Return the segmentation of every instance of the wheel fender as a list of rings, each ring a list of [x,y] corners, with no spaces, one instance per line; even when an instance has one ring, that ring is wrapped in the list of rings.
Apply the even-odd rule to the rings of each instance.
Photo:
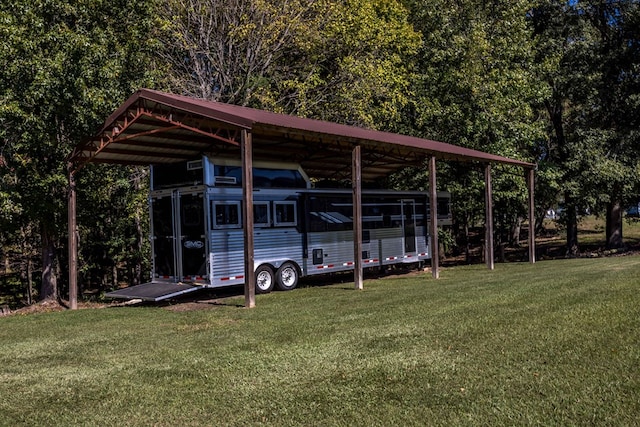
[[[281,267],[285,263],[292,263],[296,268],[300,275],[302,270],[297,262],[291,259],[285,258],[280,259],[272,259],[256,261],[254,263],[254,273],[259,266],[266,264],[271,266],[275,271]]]

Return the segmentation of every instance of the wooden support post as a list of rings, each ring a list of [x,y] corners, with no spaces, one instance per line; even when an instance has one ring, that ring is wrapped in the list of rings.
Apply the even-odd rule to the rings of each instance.
[[[494,235],[493,224],[492,199],[491,167],[491,163],[485,166],[485,259],[487,267],[492,271],[494,268],[494,250],[493,233]]]
[[[252,149],[252,134],[246,130],[242,130],[241,135],[242,186],[242,213],[243,225],[244,247],[244,285],[245,307],[250,308],[255,307],[255,285],[254,262],[254,226],[253,203],[253,182]]]
[[[73,310],[77,309],[77,277],[78,242],[77,235],[77,221],[76,214],[77,196],[75,176],[75,171],[72,163],[68,163],[68,170],[68,244],[69,266],[69,308]]]
[[[536,263],[535,248],[535,208],[534,195],[535,173],[535,169],[530,169],[525,172],[527,172],[527,182],[528,186],[529,206],[528,212],[529,220],[529,234],[528,238],[529,254],[529,263]]]
[[[354,252],[354,286],[356,290],[363,290],[363,273],[362,250],[362,230],[361,181],[361,146],[355,146],[352,152],[352,176],[353,204],[353,230]]]
[[[435,280],[439,278],[439,251],[438,230],[437,199],[436,176],[436,159],[434,155],[429,158],[429,193],[430,213],[431,245],[430,249],[431,255],[432,276]]]

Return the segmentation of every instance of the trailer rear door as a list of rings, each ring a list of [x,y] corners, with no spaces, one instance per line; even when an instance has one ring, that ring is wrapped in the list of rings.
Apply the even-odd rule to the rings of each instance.
[[[206,207],[204,203],[202,190],[187,191],[176,190],[158,192],[151,197],[153,269],[154,281],[187,282],[205,282],[207,277],[206,252],[207,248],[206,229]]]
[[[179,193],[179,229],[180,235],[178,253],[179,251],[180,266],[179,277],[186,281],[202,281],[207,278],[206,259],[206,246],[205,223],[206,219],[205,210],[202,191],[197,193]]]

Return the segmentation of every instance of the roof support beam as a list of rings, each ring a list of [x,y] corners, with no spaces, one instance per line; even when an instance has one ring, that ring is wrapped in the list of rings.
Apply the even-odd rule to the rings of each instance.
[[[166,152],[158,153],[148,152],[137,150],[121,149],[108,147],[102,150],[103,153],[107,154],[131,156],[141,156],[149,158],[149,163],[153,163],[153,158],[165,158],[169,157],[173,158],[177,160],[186,160],[193,159],[194,155],[187,152],[183,148],[182,153],[174,152]]]
[[[128,134],[119,138],[118,137],[118,142],[122,142],[143,136],[155,135],[171,131],[181,127],[177,125],[172,125],[172,126],[157,128],[150,130],[136,133],[132,134]],[[120,131],[117,135],[121,135],[124,131]]]
[[[166,150],[184,151],[186,149],[199,149],[203,151],[210,148],[210,142],[204,142],[201,140],[197,141],[193,139],[185,138],[178,138],[174,135],[170,136],[172,142],[170,143],[145,140],[140,140],[132,139],[127,142],[127,147],[131,147],[136,149],[143,148],[159,148]],[[120,144],[121,140],[116,141]]]
[[[234,136],[230,136],[226,137],[219,135],[220,129],[215,132],[213,130],[207,131],[194,126],[190,126],[182,122],[173,119],[172,115],[166,116],[156,113],[146,111],[141,114],[143,115],[168,124],[177,126],[183,129],[218,140],[222,142],[228,143],[237,146],[239,145]]]
[[[362,206],[361,201],[362,197],[361,176],[361,147],[358,145],[352,149],[352,165],[353,215],[353,231],[354,253],[354,286],[356,290],[363,290],[363,274],[362,251]]]
[[[491,164],[487,163],[485,167],[485,246],[485,261],[488,269],[493,270],[494,268],[494,247],[493,235],[494,234],[493,223],[492,188],[491,175]]]
[[[246,130],[241,130],[241,150],[242,174],[242,208],[244,243],[244,273],[245,277],[244,284],[245,308],[251,308],[255,307],[255,285],[254,262],[254,227],[253,204],[253,187],[252,138],[252,134]]]
[[[535,249],[535,208],[534,195],[535,173],[535,169],[525,169],[528,187],[528,213],[529,229],[528,233],[529,261],[532,264],[536,262]]]
[[[436,177],[436,160],[435,156],[429,156],[429,181],[430,225],[431,233],[430,238],[431,248],[430,246],[431,258],[432,276],[435,280],[439,278],[439,253],[438,230],[438,209],[437,200]]]

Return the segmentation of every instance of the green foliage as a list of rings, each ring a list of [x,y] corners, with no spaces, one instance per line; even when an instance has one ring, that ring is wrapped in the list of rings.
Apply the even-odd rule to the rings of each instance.
[[[453,1],[441,0],[432,2],[407,1],[414,26],[422,32],[423,42],[417,61],[418,78],[414,80],[414,94],[412,108],[406,110],[407,129],[412,133],[508,157],[536,162],[536,143],[544,137],[544,125],[536,114],[536,106],[542,103],[548,92],[537,73],[530,27],[526,17],[530,6],[528,1],[506,2]],[[473,223],[475,219],[483,217],[483,176],[481,168],[467,165],[454,164],[439,168],[439,188],[450,190],[454,196],[454,214],[461,225]],[[506,234],[526,212],[527,189],[521,172],[515,168],[502,168],[493,175],[495,217],[500,234]]]
[[[148,206],[148,168],[101,165],[93,165],[82,171],[78,185],[78,198],[83,201],[82,208],[78,213],[80,249],[79,260],[80,284],[85,289],[100,293],[115,288],[123,281],[129,284],[137,284],[149,277],[150,261]]]
[[[438,228],[438,243],[442,246],[443,250],[443,254],[449,254],[453,251],[456,246],[456,242],[455,237],[451,231],[452,230],[446,230],[442,228]]]
[[[411,99],[411,81],[413,77],[412,57],[420,46],[420,36],[408,21],[408,11],[396,0],[379,0],[371,1],[355,0],[346,2],[327,0],[313,4],[304,32],[295,38],[278,64],[280,70],[272,76],[269,87],[262,92],[261,104],[268,108],[304,116],[378,129],[397,130],[401,117],[401,112]]]
[[[154,47],[148,35],[152,23],[153,1],[110,1],[90,0],[72,3],[61,0],[19,1],[0,5],[0,34],[3,41],[0,45],[0,141],[2,161],[0,165],[3,218],[12,213],[9,228],[15,230],[28,228],[40,234],[43,251],[51,253],[60,250],[66,222],[67,156],[72,147],[94,131],[106,116],[137,87],[151,82],[146,59]],[[55,269],[55,265],[44,265],[44,270]],[[49,283],[52,289],[55,294],[55,283]]]
[[[632,200],[640,183],[637,171],[640,155],[638,148],[638,95],[640,91],[640,80],[637,70],[640,60],[638,49],[640,38],[638,27],[640,7],[636,1],[607,2],[591,1],[580,1],[569,3],[550,0],[539,2],[531,15],[537,42],[537,58],[542,65],[540,72],[553,92],[545,104],[549,119],[549,138],[540,148],[540,160],[558,173],[546,176],[557,180],[553,185],[566,200],[569,210],[575,212],[588,208],[594,212],[605,213],[612,222],[609,233],[622,232],[622,221],[613,207]],[[575,222],[575,215],[567,215],[568,221]],[[549,193],[549,202],[555,201]]]
[[[511,157],[531,160],[529,147],[541,136],[539,123],[535,121],[532,105],[543,100],[545,91],[536,75],[531,49],[530,33],[526,19],[527,2],[477,2],[472,0],[460,2],[444,0],[428,3],[416,2],[412,8],[414,25],[422,31],[424,42],[420,57],[421,77],[414,120],[416,126],[440,140],[453,141],[461,145]]]

